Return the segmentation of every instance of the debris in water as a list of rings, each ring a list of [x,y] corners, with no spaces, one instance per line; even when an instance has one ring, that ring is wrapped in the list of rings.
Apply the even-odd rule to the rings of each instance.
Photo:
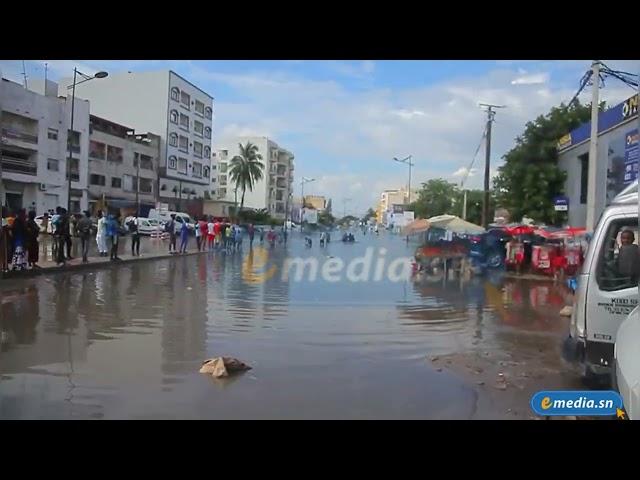
[[[233,373],[250,370],[252,367],[237,359],[230,357],[217,357],[215,358],[206,360],[202,365],[200,372],[201,373],[209,374],[217,378],[226,377]]]
[[[563,307],[559,313],[560,316],[570,317],[572,314],[573,310],[573,306],[568,305],[564,307]]]
[[[440,359],[439,358],[438,356],[433,356],[432,358],[431,356],[431,361],[434,362],[435,362]]]

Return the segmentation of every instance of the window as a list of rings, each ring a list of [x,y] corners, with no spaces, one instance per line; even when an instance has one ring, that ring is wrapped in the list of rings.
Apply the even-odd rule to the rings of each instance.
[[[211,168],[214,172],[217,168],[217,167],[215,164],[211,166]]]
[[[203,154],[205,158],[210,158],[211,154],[211,150],[209,146],[204,146]]]
[[[177,147],[178,145],[178,135],[175,133],[171,133],[169,136],[169,142],[170,146]]]
[[[181,97],[181,103],[185,108],[190,109],[190,94],[189,96],[186,92],[182,91],[181,93],[180,91]]]
[[[227,182],[227,176],[225,175],[220,175],[219,177],[220,185],[225,186],[226,186]]]
[[[225,163],[221,163],[219,166],[219,172],[222,173],[226,173],[227,171],[227,164]]]
[[[52,140],[58,140],[58,129],[48,128],[48,138]]]
[[[189,141],[188,137],[183,136],[179,136],[179,150],[188,153],[189,149]]]
[[[177,160],[176,156],[170,156],[168,160],[168,168],[171,169],[176,169],[177,167]]]
[[[212,183],[216,183],[217,181],[216,177],[212,177],[211,182]]]
[[[206,138],[211,138],[211,128],[209,127],[205,127],[204,132],[205,139]]]
[[[79,181],[79,159],[75,158],[73,158],[68,160],[69,162],[69,169],[71,176],[71,180],[76,182]],[[66,175],[67,180],[69,177],[69,171]]]
[[[144,154],[140,154],[139,156],[140,160],[140,168],[142,169],[149,170],[153,171],[153,157]],[[136,158],[138,156],[137,152],[136,154]]]
[[[188,115],[180,113],[180,127],[188,131],[189,129],[189,119]]]
[[[202,164],[198,162],[193,162],[192,171],[192,176],[197,178],[201,178],[202,176]]]
[[[111,180],[111,187],[114,188],[122,188],[122,179],[118,177],[112,177]]]
[[[178,173],[185,174],[186,176],[187,172],[187,159],[185,158],[180,157],[178,160]]]
[[[203,148],[203,147],[202,143],[196,141],[193,143],[194,155],[197,157],[202,158]]]
[[[98,142],[91,140],[89,147],[89,156],[96,159],[104,160],[105,158],[106,145],[104,143]]]
[[[78,153],[80,152],[80,132],[68,130],[68,137],[67,142],[68,146],[68,150]]]
[[[609,226],[599,254],[597,270],[597,283],[601,290],[608,291],[615,291],[630,288],[637,289],[640,275],[640,253],[638,249],[638,218],[626,218],[612,221]],[[627,241],[631,240],[630,244],[622,245],[623,235]],[[629,231],[632,233],[624,233]]]
[[[102,175],[92,174],[90,176],[90,185],[105,186],[105,176]]]
[[[125,175],[127,174],[123,175],[123,189],[126,191],[131,192],[135,191],[134,188],[134,181],[135,177],[131,175]]]
[[[107,148],[107,161],[121,163],[123,162],[123,149],[118,147],[108,145]]]
[[[195,122],[194,120],[194,129],[195,133],[201,136],[202,136],[204,131],[204,127],[203,123],[196,120]]]
[[[177,101],[181,100],[180,99],[180,90],[176,87],[172,87],[171,92],[171,99]]]
[[[587,204],[588,176],[588,153],[579,156],[578,158],[581,163],[581,171],[580,204]]]
[[[52,171],[59,171],[59,161],[56,159],[48,158],[47,161],[47,170]]]
[[[205,110],[205,117],[209,119],[212,119],[212,109],[210,107],[206,107]]]
[[[227,192],[226,188],[221,188],[218,190],[220,198],[221,197],[225,197],[227,193]]]
[[[152,193],[153,191],[153,183],[151,179],[145,178],[139,178],[139,191],[142,193]]]
[[[201,102],[197,100],[195,102],[195,112],[201,114],[199,115],[204,115],[204,103]]]
[[[175,110],[171,110],[170,115],[170,122],[176,124],[178,124],[179,119],[179,115],[177,111]]]
[[[203,169],[203,177],[208,178],[209,178],[210,174],[210,168],[208,166],[204,166]]]

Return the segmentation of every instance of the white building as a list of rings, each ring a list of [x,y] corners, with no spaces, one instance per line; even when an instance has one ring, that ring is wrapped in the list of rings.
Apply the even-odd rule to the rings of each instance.
[[[124,125],[129,125],[138,131],[153,132],[161,136],[159,167],[159,193],[162,201],[192,198],[206,198],[211,190],[211,150],[213,107],[213,97],[172,71],[135,72],[110,75],[98,81],[82,83],[76,87],[76,96],[90,100],[93,114]]]
[[[240,154],[239,143],[245,145],[249,142],[257,146],[264,165],[263,178],[254,185],[252,191],[246,191],[244,202],[244,207],[254,209],[267,209],[272,217],[284,220],[286,212],[292,209],[291,197],[293,191],[294,159],[293,154],[266,137],[238,137],[220,145],[215,152],[215,164],[214,171],[217,172],[217,181],[212,183],[217,186],[216,195],[217,199],[229,202],[235,202],[235,184],[230,180],[228,171],[230,162],[233,157]],[[239,188],[237,201],[239,206],[241,200],[241,191]]]
[[[71,97],[58,97],[58,84],[47,80],[44,95],[26,89],[21,85],[3,78],[0,87],[1,156],[2,174],[0,194],[0,202],[13,210],[23,208],[41,213],[58,206],[67,207],[69,189],[67,179],[67,149],[71,112]],[[71,162],[71,213],[77,213],[88,207],[87,183],[88,179],[89,113],[89,102],[75,98],[74,135],[69,143],[73,158]]]

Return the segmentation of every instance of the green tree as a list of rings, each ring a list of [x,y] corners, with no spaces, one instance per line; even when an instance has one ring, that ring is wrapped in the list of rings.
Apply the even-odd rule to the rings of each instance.
[[[523,134],[517,138],[515,147],[504,155],[504,163],[498,170],[498,176],[493,180],[497,204],[509,210],[512,219],[519,220],[525,215],[538,221],[550,223],[554,220],[553,197],[562,194],[566,175],[558,166],[558,158],[557,143],[560,138],[590,118],[590,105],[584,105],[576,102],[569,106],[562,104],[558,107],[554,107],[545,115],[541,115],[533,121],[526,124]],[[604,109],[604,102],[599,109]]]
[[[240,207],[241,212],[244,204],[246,190],[252,191],[256,182],[263,178],[264,165],[261,161],[262,157],[258,151],[258,147],[249,141],[245,145],[239,144],[240,155],[236,155],[231,159],[229,172],[230,180],[235,183],[235,205],[237,208],[237,192],[239,187],[242,193]],[[234,212],[237,210],[234,206]]]
[[[418,199],[410,204],[409,209],[415,211],[415,218],[428,218],[436,215],[449,214],[458,214],[457,209],[460,205],[461,201],[460,192],[456,184],[447,181],[439,178],[440,179],[431,179],[426,182],[422,183],[422,187],[418,193]]]
[[[334,216],[329,212],[325,211],[320,212],[318,215],[318,223],[323,225],[326,226],[330,226],[334,224],[336,220]]]
[[[371,208],[370,207],[365,215],[362,219],[362,221],[367,222],[369,219],[374,218],[376,217],[376,213],[374,209]]]
[[[466,220],[477,225],[481,225],[482,219],[482,207],[484,199],[484,190],[467,190],[467,205]],[[462,218],[464,198],[464,193],[462,190],[459,194],[459,202],[457,202],[454,211],[456,215]],[[490,215],[491,215],[495,209],[495,199],[493,195],[490,195],[489,209]],[[490,217],[490,224],[492,220],[492,217]]]

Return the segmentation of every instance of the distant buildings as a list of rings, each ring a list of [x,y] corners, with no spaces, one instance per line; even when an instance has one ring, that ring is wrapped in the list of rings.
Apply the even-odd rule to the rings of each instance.
[[[327,201],[324,196],[316,195],[305,195],[304,200],[305,208],[311,208],[317,210],[321,212],[325,210],[327,206]]]
[[[398,189],[389,189],[385,190],[381,193],[376,212],[376,222],[380,224],[386,224],[388,215],[394,213],[403,212],[409,202],[408,190],[403,187]],[[418,197],[418,191],[412,189],[411,194],[411,202],[415,201]]]
[[[216,196],[217,200],[227,203],[235,202],[235,184],[230,180],[229,173],[230,163],[233,157],[240,154],[239,143],[244,145],[249,142],[257,146],[264,165],[263,178],[255,183],[252,191],[247,190],[245,194],[244,207],[258,210],[263,209],[267,210],[270,216],[283,220],[292,207],[292,202],[294,170],[294,155],[267,137],[239,137],[220,144],[215,154],[214,161],[214,170],[217,174],[217,179],[211,185],[217,185]],[[240,206],[242,192],[238,188],[237,197],[237,202]]]

